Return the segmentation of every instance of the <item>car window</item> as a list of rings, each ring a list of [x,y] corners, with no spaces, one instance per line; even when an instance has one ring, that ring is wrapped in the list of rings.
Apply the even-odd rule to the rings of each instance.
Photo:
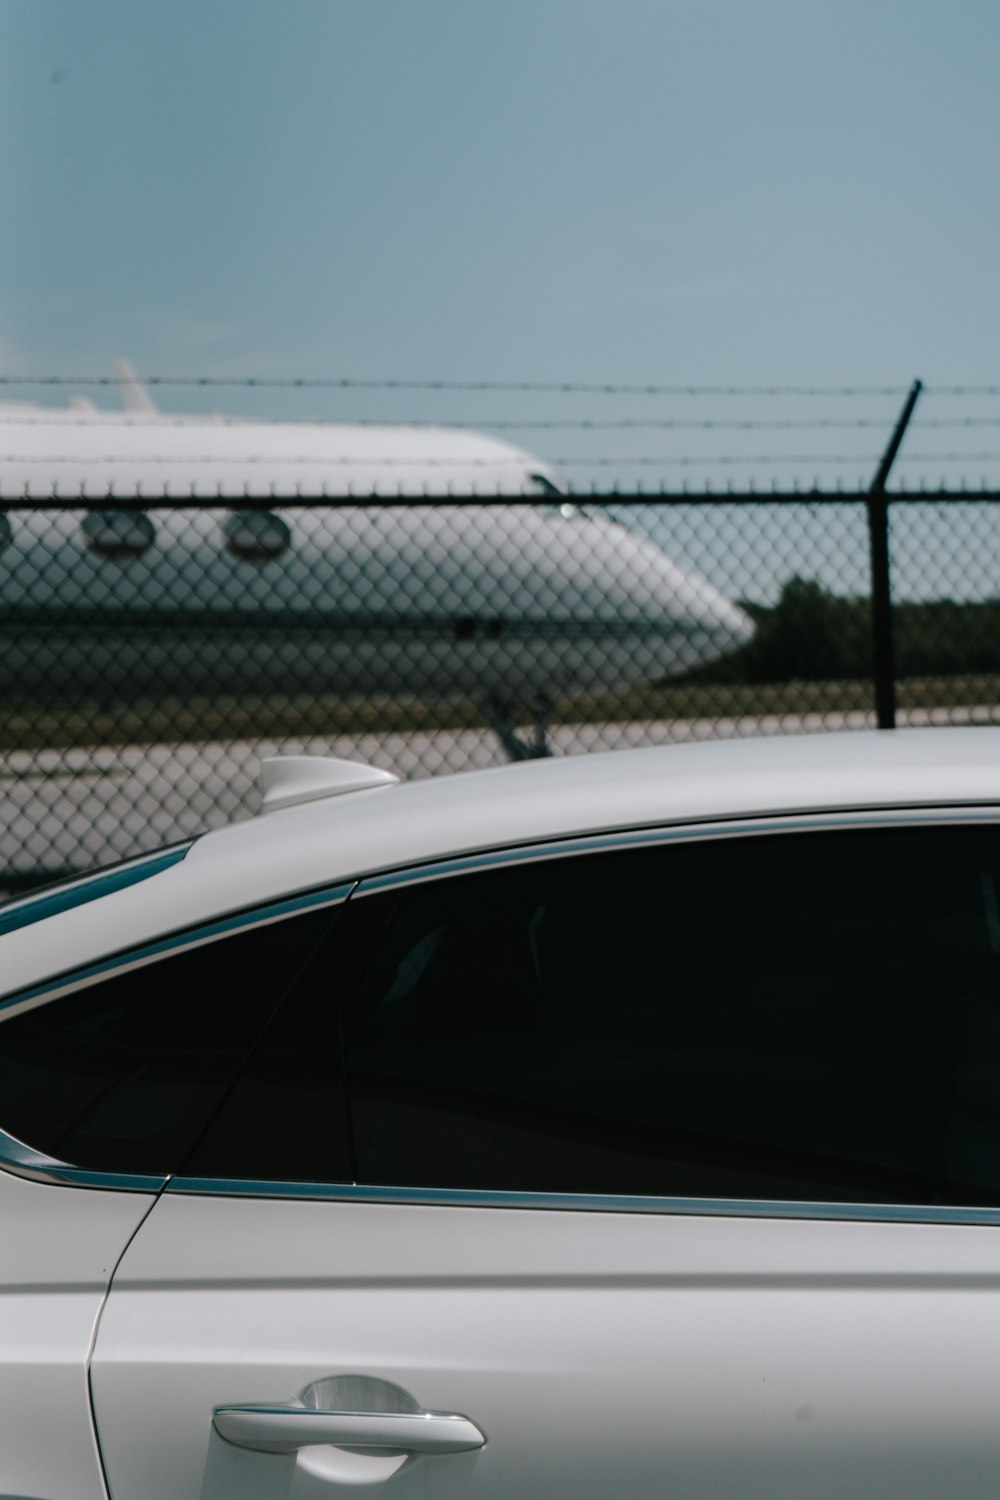
[[[333,917],[328,907],[260,926],[129,969],[63,997],[0,1019],[0,1127],[35,1149],[77,1166],[109,1172],[156,1174],[176,1171]]]
[[[202,1179],[248,1179],[260,1182],[343,1183],[355,1180],[345,1093],[341,1027],[342,1008],[379,948],[380,940],[398,905],[398,895],[391,893],[341,907],[336,923],[296,981],[293,995],[273,1016],[222,1105],[180,1169],[184,1176]]]
[[[405,891],[377,958],[351,1005],[346,1032],[357,1177],[363,1183],[438,1187],[841,1201],[1000,1204],[1000,832],[990,827],[810,832],[724,839],[560,860],[413,886]]]

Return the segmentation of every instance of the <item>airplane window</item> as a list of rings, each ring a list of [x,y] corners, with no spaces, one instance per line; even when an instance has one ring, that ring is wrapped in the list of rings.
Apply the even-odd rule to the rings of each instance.
[[[222,524],[227,550],[234,556],[243,561],[263,562],[280,555],[288,548],[291,540],[290,529],[281,517],[272,512],[262,511],[233,511]]]
[[[87,546],[93,551],[105,557],[121,560],[139,556],[153,544],[156,535],[155,526],[148,516],[140,512],[118,511],[92,511],[84,519],[81,527]]]

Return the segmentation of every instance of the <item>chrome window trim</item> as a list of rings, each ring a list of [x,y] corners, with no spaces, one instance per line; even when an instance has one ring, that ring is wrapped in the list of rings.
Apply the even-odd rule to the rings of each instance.
[[[42,1005],[89,987],[112,974],[124,974],[146,966],[167,955],[177,955],[212,943],[235,933],[269,925],[304,911],[342,904],[348,899],[356,885],[356,881],[344,881],[336,886],[309,892],[261,907],[246,910],[198,927],[189,928],[94,964],[88,965],[0,1000],[0,1023]]]
[[[165,1191],[182,1195],[389,1205],[438,1206],[459,1208],[527,1210],[750,1218],[973,1225],[1000,1227],[1000,1208],[927,1205],[867,1204],[786,1200],[652,1196],[547,1192],[526,1192],[278,1182],[229,1179],[204,1179],[175,1176],[168,1180]]]
[[[955,826],[1000,823],[1000,804],[978,804],[854,809],[838,809],[706,819],[587,834],[563,836],[534,843],[484,850],[359,876],[353,900],[438,879],[587,854],[729,838],[838,829],[846,830],[893,827]]]
[[[160,1193],[168,1180],[167,1174],[150,1175],[115,1173],[79,1168],[39,1152],[0,1129],[0,1169],[13,1175],[45,1184],[150,1193]]]
[[[197,839],[189,839],[169,849],[141,855],[106,869],[69,877],[0,905],[0,937],[115,893],[155,876],[184,861]]]

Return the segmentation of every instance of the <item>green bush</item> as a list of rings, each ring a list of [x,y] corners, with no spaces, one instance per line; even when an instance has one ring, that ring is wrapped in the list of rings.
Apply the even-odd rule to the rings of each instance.
[[[872,659],[870,600],[864,597],[836,596],[817,581],[793,577],[784,586],[777,604],[771,608],[746,601],[741,603],[757,626],[754,639],[738,652],[694,674],[702,682],[753,683],[870,678]],[[925,603],[903,602],[892,609],[897,678],[954,675],[1000,672],[1000,601],[964,603],[942,600]]]

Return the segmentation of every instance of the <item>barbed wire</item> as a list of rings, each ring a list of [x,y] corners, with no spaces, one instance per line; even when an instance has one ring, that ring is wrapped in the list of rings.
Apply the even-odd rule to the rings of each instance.
[[[924,386],[923,394],[931,396],[956,396],[960,397],[973,396],[995,396],[1000,395],[1000,385],[958,385],[950,386],[945,385],[941,386]]]
[[[516,456],[489,458],[351,456],[197,455],[59,455],[31,454],[6,456],[5,464],[54,464],[99,466],[165,466],[174,464],[270,467],[277,469],[296,466],[458,469],[510,467],[518,465]],[[870,465],[880,462],[881,454],[781,454],[713,455],[682,455],[560,456],[543,462],[558,467],[602,467],[676,465],[715,465],[726,466],[780,464],[837,464]],[[1000,462],[1000,452],[964,452],[956,450],[930,453],[910,453],[900,458],[899,463]]]
[[[874,465],[881,460],[882,455],[816,454],[762,454],[758,455],[676,455],[572,458],[562,457],[546,461],[558,467],[589,465],[612,467],[620,465],[713,465],[730,466],[776,464],[829,464]],[[985,462],[1000,461],[1000,451],[968,453],[957,451],[903,454],[897,461],[899,465],[916,463]]]
[[[0,386],[188,387],[192,388],[397,390],[670,396],[860,397],[865,396],[900,396],[909,388],[902,385],[682,385],[678,384],[552,381],[442,380],[391,378],[152,375],[132,378],[112,375],[26,375],[0,374]],[[941,387],[937,393],[1000,393],[1000,387]]]
[[[153,416],[155,428],[180,430],[204,427],[313,427],[336,431],[345,427],[433,430],[440,428],[468,431],[484,430],[535,431],[575,430],[580,431],[690,431],[887,430],[887,422],[876,418],[713,419],[636,418],[474,419],[401,419],[390,422],[368,418],[334,421],[261,419],[212,415],[140,414],[100,410],[77,416],[68,408],[53,408],[46,415],[2,413],[2,426],[13,427],[95,428],[95,416],[116,419],[113,423],[141,427]],[[994,416],[932,418],[912,420],[907,430],[1000,427],[1000,414]]]
[[[494,419],[486,418],[479,421],[465,420],[424,421],[420,419],[395,422],[390,425],[422,428],[441,426],[460,429],[517,430],[543,431],[548,430],[608,431],[617,430],[711,431],[872,429],[886,432],[887,421],[873,418],[718,419],[631,418]],[[1000,415],[985,417],[954,417],[911,420],[907,429],[1000,427]],[[338,425],[385,426],[368,418]]]
[[[783,397],[836,398],[899,397],[911,388],[903,384],[810,384],[806,383],[722,384],[680,384],[661,382],[608,382],[329,376],[204,375],[32,374],[0,373],[0,387],[163,387],[304,390],[334,390],[575,394],[689,397]],[[1000,397],[999,383],[923,384],[924,397]]]

